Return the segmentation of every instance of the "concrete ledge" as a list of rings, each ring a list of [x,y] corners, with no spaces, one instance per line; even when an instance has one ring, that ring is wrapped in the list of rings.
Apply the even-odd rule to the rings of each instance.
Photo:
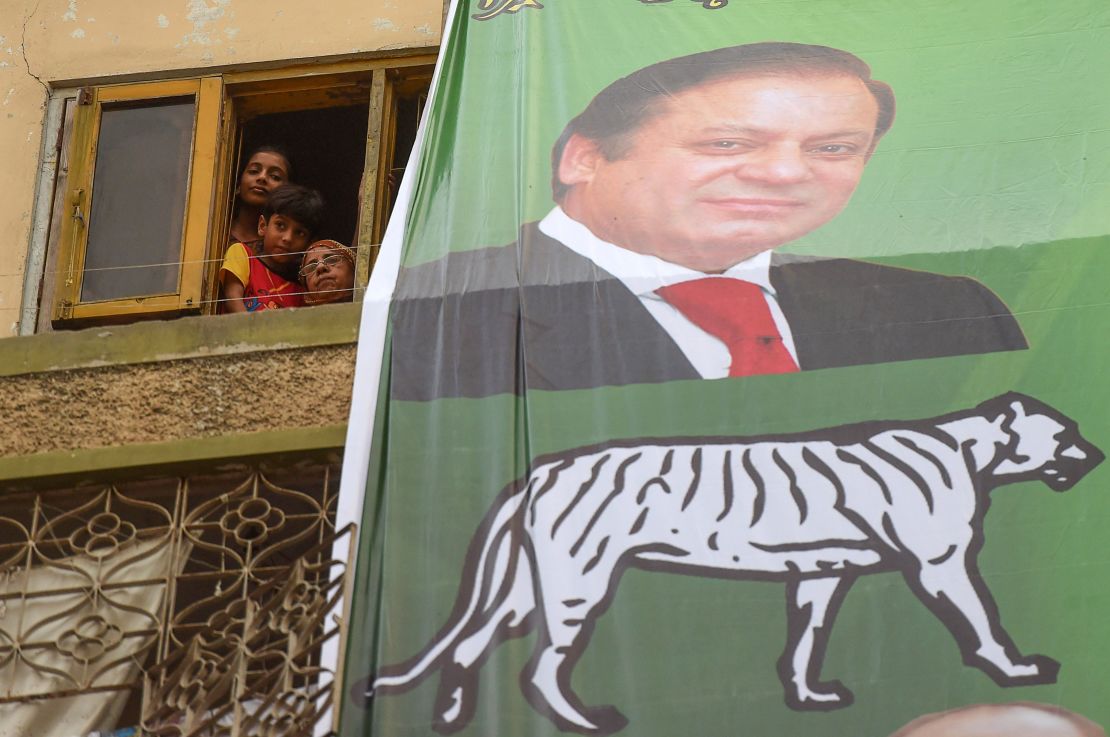
[[[177,467],[195,469],[199,463],[214,470],[222,463],[295,453],[301,455],[330,450],[341,451],[345,440],[346,424],[250,433],[164,442],[46,453],[0,458],[0,485],[9,489],[26,486],[63,485],[70,481],[85,481],[104,476],[146,470],[168,473]]]
[[[344,304],[295,309],[274,310],[251,314],[188,317],[175,320],[145,322],[122,326],[110,326],[3,339],[0,345],[0,377],[87,368],[165,361],[169,360],[355,343],[362,304]]]

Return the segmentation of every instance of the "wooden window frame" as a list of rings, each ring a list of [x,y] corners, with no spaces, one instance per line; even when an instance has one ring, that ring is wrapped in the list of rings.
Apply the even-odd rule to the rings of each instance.
[[[369,278],[386,224],[388,197],[387,178],[394,155],[398,96],[413,87],[429,83],[436,57],[433,53],[400,57],[298,65],[272,69],[244,71],[176,80],[98,86],[79,90],[69,153],[70,169],[64,200],[66,210],[61,218],[58,252],[59,279],[53,295],[52,320],[55,327],[74,327],[191,314],[215,314],[218,310],[218,269],[231,216],[234,170],[239,158],[244,123],[258,115],[366,103],[368,119],[364,166],[358,195],[356,301]],[[82,303],[80,299],[87,235],[85,214],[90,212],[101,111],[104,105],[194,95],[197,102],[183,238],[179,288],[176,294]]]
[[[379,251],[387,220],[387,179],[394,154],[398,96],[414,85],[430,85],[436,54],[420,54],[406,57],[302,65],[271,70],[250,71],[225,74],[225,141],[235,141],[235,145],[227,147],[217,176],[215,197],[217,205],[212,231],[213,242],[219,243],[230,217],[233,169],[239,157],[238,124],[258,115],[349,104],[354,89],[368,80],[368,120],[363,173],[359,191],[356,248],[355,300],[360,301]],[[208,274],[208,283],[215,286],[219,263],[213,263]],[[214,304],[208,311],[216,312]]]
[[[413,94],[420,87],[427,89],[430,85],[432,77],[432,68],[427,68],[420,71],[389,69],[382,78],[381,127],[387,134],[381,137],[379,149],[375,152],[378,158],[378,172],[379,185],[374,192],[363,192],[363,209],[370,214],[366,223],[368,234],[359,231],[359,243],[370,243],[369,247],[359,249],[356,267],[356,285],[365,286],[368,282],[370,273],[377,258],[388,219],[388,187],[383,186],[391,172],[395,149],[399,98]],[[371,160],[370,143],[368,139],[367,162]]]
[[[188,80],[142,83],[84,89],[79,91],[71,147],[71,169],[66,193],[58,262],[62,273],[56,289],[53,316],[55,322],[105,322],[121,318],[162,315],[197,311],[202,300],[202,285],[212,205],[211,190],[218,147],[217,133],[220,117],[222,81],[220,77],[202,77]],[[187,187],[178,289],[175,293],[131,298],[84,302],[80,300],[88,233],[85,213],[90,214],[101,117],[105,105],[190,96],[195,100],[193,137]]]

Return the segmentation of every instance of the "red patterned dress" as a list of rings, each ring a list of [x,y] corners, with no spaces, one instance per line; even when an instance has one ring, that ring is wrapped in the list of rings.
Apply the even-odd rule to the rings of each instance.
[[[228,248],[219,275],[221,282],[229,278],[234,278],[244,285],[243,300],[248,312],[289,307],[298,307],[303,305],[303,290],[298,282],[290,281],[269,269],[257,256],[260,252],[261,240],[251,244],[235,243]],[[220,312],[226,312],[226,303],[221,303]]]

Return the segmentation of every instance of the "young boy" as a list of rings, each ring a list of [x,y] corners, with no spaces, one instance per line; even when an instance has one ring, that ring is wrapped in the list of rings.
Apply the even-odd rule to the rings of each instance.
[[[323,198],[314,190],[296,185],[283,185],[270,194],[259,218],[258,229],[259,240],[247,244],[236,243],[229,247],[220,270],[221,292],[221,312],[247,312],[303,305],[302,288],[296,279],[302,255],[320,224],[324,207]]]

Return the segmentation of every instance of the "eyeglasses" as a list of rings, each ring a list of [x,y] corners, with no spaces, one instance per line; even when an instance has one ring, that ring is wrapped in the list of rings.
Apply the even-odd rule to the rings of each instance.
[[[298,273],[300,277],[304,278],[314,274],[323,266],[330,268],[337,266],[340,262],[344,260],[344,256],[337,254],[330,254],[318,260],[307,264],[302,267]]]

